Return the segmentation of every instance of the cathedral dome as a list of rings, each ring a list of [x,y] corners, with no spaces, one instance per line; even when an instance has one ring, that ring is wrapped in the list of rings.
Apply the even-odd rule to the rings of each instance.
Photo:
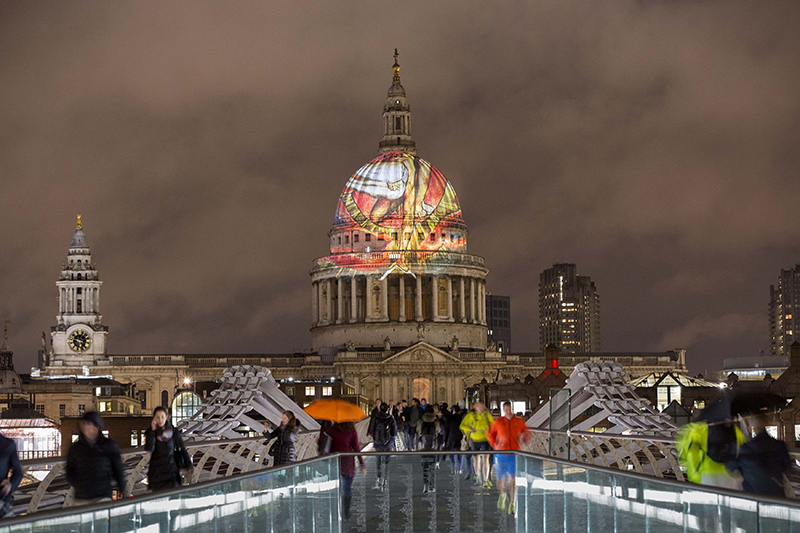
[[[399,151],[381,154],[358,170],[349,180],[339,198],[332,233],[332,253],[362,249],[393,251],[414,250],[460,251],[466,246],[466,230],[457,196],[453,186],[437,168],[414,154]],[[339,243],[342,232],[348,235],[347,243]],[[350,245],[341,249],[342,244]]]

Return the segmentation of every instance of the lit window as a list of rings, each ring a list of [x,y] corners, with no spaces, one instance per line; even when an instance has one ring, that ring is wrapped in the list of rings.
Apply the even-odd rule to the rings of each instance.
[[[290,387],[286,387],[285,391],[287,396],[294,396],[295,392],[295,388],[292,386],[288,386]]]
[[[133,447],[135,447],[139,445],[139,443],[138,430],[132,430],[131,433],[131,441],[130,439],[131,444],[129,444]]]
[[[316,391],[314,386],[306,386],[305,389],[305,395],[308,396],[314,396]]]
[[[322,396],[332,396],[332,387],[328,386],[326,387],[322,387]]]
[[[74,431],[72,433],[72,437],[71,442],[73,443],[77,441],[79,437],[79,433]]]
[[[78,409],[78,414],[79,416],[83,416],[85,413],[85,404],[79,404]]]

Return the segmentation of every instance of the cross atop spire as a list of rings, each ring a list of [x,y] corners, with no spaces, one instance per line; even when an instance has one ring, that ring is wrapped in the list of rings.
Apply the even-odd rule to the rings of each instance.
[[[7,319],[5,320],[4,321],[4,338],[3,343],[1,348],[0,346],[0,352],[6,352],[10,351],[8,347],[8,324],[12,322],[11,321]]]
[[[81,215],[79,212],[77,215],[77,222],[76,229],[82,229],[82,226]]]

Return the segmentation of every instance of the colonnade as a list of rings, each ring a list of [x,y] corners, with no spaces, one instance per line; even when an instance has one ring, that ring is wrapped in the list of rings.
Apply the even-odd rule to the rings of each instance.
[[[399,321],[415,321],[456,322],[486,325],[485,290],[485,280],[481,278],[452,275],[418,275],[394,274],[384,277],[374,275],[341,276],[317,280],[312,283],[312,326],[353,323]]]
[[[77,313],[77,302],[79,299],[82,303],[81,314],[98,314],[100,311],[99,298],[99,288],[95,287],[80,287],[82,294],[78,294],[78,287],[70,286],[70,287],[60,287],[59,308],[59,313]]]

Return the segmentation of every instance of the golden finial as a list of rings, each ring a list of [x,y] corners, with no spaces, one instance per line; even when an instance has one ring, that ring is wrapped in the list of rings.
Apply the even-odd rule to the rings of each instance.
[[[77,216],[77,224],[76,229],[82,229],[81,213],[80,215],[80,212]]]
[[[400,66],[398,60],[399,53],[397,48],[395,48],[394,57],[395,61],[393,67],[394,74],[393,77],[393,83],[400,84]]]
[[[11,320],[5,319],[4,322],[5,323],[4,330],[4,340],[7,341],[8,339],[8,324],[12,323],[11,322]]]

